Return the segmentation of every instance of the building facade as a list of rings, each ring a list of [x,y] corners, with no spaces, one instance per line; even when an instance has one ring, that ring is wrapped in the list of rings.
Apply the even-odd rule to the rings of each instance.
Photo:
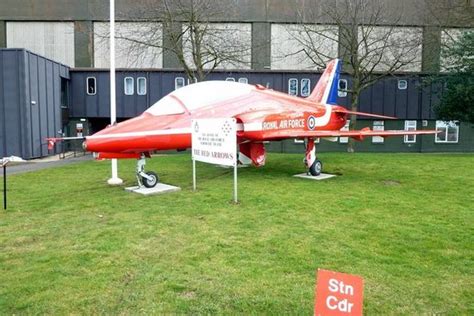
[[[368,139],[358,145],[359,150],[378,151],[473,151],[474,130],[470,124],[455,122],[437,122],[432,111],[442,92],[442,87],[423,84],[424,75],[444,70],[449,61],[443,60],[440,51],[463,30],[474,28],[474,1],[466,0],[382,0],[373,2],[385,7],[372,31],[376,39],[384,35],[385,30],[390,29],[400,38],[412,38],[417,44],[410,52],[412,59],[396,76],[385,78],[363,91],[359,102],[361,111],[397,116],[397,121],[384,121],[360,120],[361,127],[368,126],[378,129],[408,129],[437,128],[445,132],[436,137],[426,136],[410,139]],[[107,73],[103,69],[108,67],[108,1],[98,0],[79,1],[59,0],[5,0],[0,2],[0,48],[20,48],[66,66],[71,77],[63,77],[70,94],[62,106],[68,110],[61,128],[72,136],[85,124],[93,132],[107,124],[109,98]],[[324,13],[322,8],[344,5],[345,1],[318,0],[225,0],[217,1],[207,0],[211,14],[209,26],[225,41],[234,41],[242,47],[241,64],[222,64],[207,79],[234,80],[254,84],[258,83],[278,90],[305,97],[316,84],[320,71],[303,53],[302,44],[294,38],[305,31],[305,25],[311,25],[322,31],[314,39],[330,58],[340,55],[343,47],[330,39],[339,36],[343,31],[332,17]],[[173,90],[189,83],[175,54],[159,45],[147,48],[145,54],[135,55],[130,39],[139,40],[142,35],[152,32],[162,44],[169,42],[167,27],[185,31],[187,21],[174,21],[171,26],[157,19],[156,9],[162,1],[124,1],[116,0],[117,28],[117,66],[121,68],[118,73],[117,88],[118,117],[122,120],[139,114],[161,97]],[[269,148],[278,151],[300,150],[301,144],[288,141],[279,144],[269,144]],[[345,138],[333,143],[321,141],[321,150],[345,150]],[[351,77],[343,76],[339,84],[341,89],[351,86]],[[341,92],[338,102],[343,105],[349,105],[349,97]],[[8,121],[8,113],[4,111],[3,119]],[[210,9],[220,5],[221,10]]]

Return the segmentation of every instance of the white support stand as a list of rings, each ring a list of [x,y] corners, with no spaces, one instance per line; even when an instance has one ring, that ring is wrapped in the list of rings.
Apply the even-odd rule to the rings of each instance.
[[[336,175],[330,174],[321,173],[321,174],[317,176],[313,176],[307,173],[301,173],[303,174],[298,174],[293,176],[295,177],[312,180],[324,180],[336,177]]]
[[[115,66],[115,0],[110,0],[110,95],[111,125],[114,125],[116,122],[116,89]],[[106,182],[110,185],[119,185],[123,183],[123,180],[118,177],[118,168],[117,159],[112,159],[111,164],[112,173],[111,178]]]
[[[182,188],[178,187],[161,183],[158,183],[155,187],[151,188],[142,187],[138,186],[128,187],[124,189],[127,191],[132,192],[147,196],[147,195],[151,195],[162,194],[180,191],[181,189]]]

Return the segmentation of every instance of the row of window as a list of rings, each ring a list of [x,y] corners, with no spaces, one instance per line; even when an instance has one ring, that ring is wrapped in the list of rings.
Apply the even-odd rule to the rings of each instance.
[[[135,91],[134,77],[124,77],[124,91],[125,95],[134,95]],[[136,91],[138,95],[147,95],[146,77],[138,77],[136,80]],[[87,77],[86,82],[86,89],[87,95],[95,95],[97,91],[97,85],[95,77]],[[184,87],[186,84],[185,77],[175,77],[175,90]],[[244,77],[240,77],[237,81],[240,83],[248,84],[248,78]],[[236,82],[236,79],[232,77],[229,77],[224,80]],[[189,78],[187,83],[190,84]]]
[[[135,79],[132,77],[124,77],[124,91],[125,95],[134,95],[135,91],[135,85],[134,83]],[[97,92],[97,85],[95,77],[86,77],[86,89],[87,95],[95,95]],[[137,77],[136,82],[136,91],[138,95],[146,95],[147,91],[146,78],[144,77]]]
[[[458,143],[459,139],[459,121],[452,121],[448,122],[442,121],[436,121],[436,129],[439,133],[435,137],[435,143]],[[408,131],[417,130],[417,120],[405,120],[405,130]],[[384,121],[373,121],[373,131],[384,131]],[[410,144],[411,143],[416,143],[416,135],[404,135],[404,143]],[[380,144],[384,143],[384,138],[379,136],[372,136],[372,143],[376,144]],[[349,137],[339,137],[339,143],[348,143]],[[340,131],[348,131],[349,127],[350,121],[347,121],[345,125]],[[302,143],[302,140],[295,140],[295,143]],[[427,126],[427,121],[423,121],[423,126]],[[319,139],[316,141],[319,142]]]
[[[300,97],[306,97],[310,96],[311,82],[309,78],[304,78],[300,81],[296,78],[290,78],[288,81],[288,94],[296,96],[298,95],[298,85],[300,82]],[[338,97],[347,97],[347,92],[348,84],[347,79],[339,79],[338,84]],[[399,90],[406,90],[408,86],[407,80],[399,79],[397,85]]]
[[[295,96],[299,95],[303,97],[308,97],[311,92],[311,80],[308,78],[304,78],[300,80],[293,78],[288,79],[288,93]],[[135,91],[134,77],[124,77],[124,91],[125,95],[134,95]],[[146,77],[138,77],[136,80],[136,93],[139,95],[146,95],[147,93]],[[95,95],[97,91],[96,77],[87,77],[86,82],[86,90],[88,95]],[[339,79],[338,84],[338,97],[347,97],[347,88],[348,84],[346,79]],[[184,77],[175,77],[175,90],[185,86],[186,82]],[[224,80],[229,81],[243,83],[247,84],[249,79],[245,77],[241,77],[237,79],[232,77],[228,77]],[[407,89],[407,80],[400,79],[398,82],[398,89],[403,90]],[[188,84],[190,83],[188,78]]]

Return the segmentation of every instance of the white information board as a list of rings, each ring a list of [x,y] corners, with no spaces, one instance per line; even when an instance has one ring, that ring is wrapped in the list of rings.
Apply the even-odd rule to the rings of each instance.
[[[236,142],[236,120],[233,118],[223,118],[219,119],[198,119],[192,121],[192,156],[193,160],[213,164],[231,166],[235,166],[237,161]]]
[[[236,120],[233,118],[223,118],[219,119],[200,119],[192,120],[192,149],[193,171],[193,189],[196,190],[196,161],[234,167],[234,202],[237,203],[237,147]]]

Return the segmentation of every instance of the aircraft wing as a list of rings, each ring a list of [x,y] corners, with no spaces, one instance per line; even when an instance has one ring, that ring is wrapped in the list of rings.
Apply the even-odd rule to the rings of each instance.
[[[439,131],[433,130],[419,130],[415,131],[395,130],[374,131],[367,127],[360,130],[345,131],[337,130],[316,130],[312,131],[290,130],[276,130],[266,131],[256,134],[252,133],[246,137],[248,138],[258,140],[275,140],[291,138],[305,138],[312,137],[310,138],[351,137],[361,142],[366,137],[379,136],[383,137],[411,135],[430,135],[439,133]]]

